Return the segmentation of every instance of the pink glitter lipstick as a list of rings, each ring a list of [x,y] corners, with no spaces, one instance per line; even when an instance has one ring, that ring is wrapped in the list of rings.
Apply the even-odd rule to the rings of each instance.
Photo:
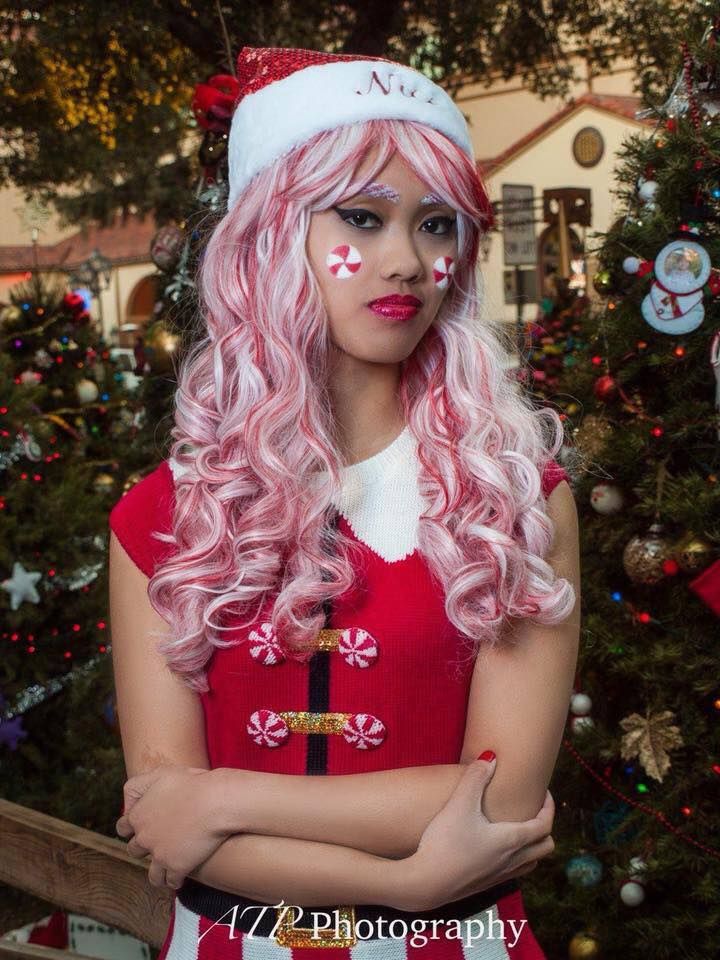
[[[374,313],[386,319],[397,321],[406,321],[412,319],[417,313],[422,305],[422,301],[412,295],[393,295],[379,298],[367,304]]]

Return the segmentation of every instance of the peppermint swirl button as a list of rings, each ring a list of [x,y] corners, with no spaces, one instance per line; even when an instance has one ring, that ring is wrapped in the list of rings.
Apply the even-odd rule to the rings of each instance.
[[[380,719],[372,715],[359,713],[352,715],[345,721],[342,731],[344,739],[350,744],[361,750],[373,749],[382,744],[385,738],[386,732],[385,726]]]
[[[257,745],[272,748],[280,746],[289,737],[289,731],[287,723],[280,715],[269,709],[261,709],[252,713],[247,726],[247,731],[250,737]]]
[[[264,665],[275,665],[285,661],[285,656],[279,643],[271,622],[265,622],[260,625],[259,631],[253,630],[249,633],[250,653],[252,657]]]
[[[376,661],[378,654],[378,646],[376,641],[366,630],[359,628],[347,628],[342,630],[338,644],[338,651],[346,662],[351,666],[365,668],[371,665]]]

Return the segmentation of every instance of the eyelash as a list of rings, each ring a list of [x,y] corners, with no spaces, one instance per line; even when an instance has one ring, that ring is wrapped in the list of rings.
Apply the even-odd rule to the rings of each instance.
[[[380,218],[375,214],[370,211],[361,208],[355,209],[342,209],[338,207],[333,208],[343,221],[358,229],[364,230],[368,228],[351,222],[351,218],[359,216],[371,217],[378,221]],[[456,218],[441,216],[435,216],[427,219],[422,223],[443,222],[448,225],[445,233],[434,233],[427,231],[431,236],[440,237],[449,236],[456,223]]]

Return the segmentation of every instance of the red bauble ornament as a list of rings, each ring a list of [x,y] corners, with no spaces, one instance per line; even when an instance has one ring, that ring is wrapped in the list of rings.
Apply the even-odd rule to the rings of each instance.
[[[594,394],[600,401],[607,402],[614,400],[618,393],[618,385],[616,380],[610,375],[605,375],[597,379],[594,386]]]
[[[76,314],[84,310],[85,306],[84,300],[82,296],[73,292],[67,292],[63,298],[63,306],[75,314]]]

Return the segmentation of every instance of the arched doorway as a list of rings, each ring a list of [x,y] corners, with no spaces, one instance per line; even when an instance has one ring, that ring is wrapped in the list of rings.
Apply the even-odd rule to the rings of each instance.
[[[135,344],[135,338],[143,333],[153,313],[154,307],[158,298],[157,289],[157,278],[151,275],[145,277],[138,281],[128,298],[124,321],[119,330],[119,346],[132,348]]]
[[[538,288],[541,297],[556,298],[558,292],[555,281],[560,272],[560,239],[558,223],[546,228],[538,240]],[[577,296],[584,295],[587,287],[587,272],[583,241],[570,225],[568,231],[570,246],[570,275],[567,285],[567,291],[574,290]]]

